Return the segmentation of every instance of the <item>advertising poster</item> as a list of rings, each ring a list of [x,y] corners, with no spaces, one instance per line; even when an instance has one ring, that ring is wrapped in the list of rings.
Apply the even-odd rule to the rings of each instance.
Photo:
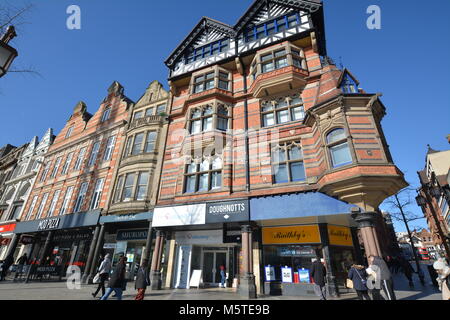
[[[268,282],[275,281],[275,268],[272,266],[269,265],[265,267],[265,273],[266,281]]]
[[[293,281],[292,268],[290,268],[286,266],[287,267],[281,268],[282,276],[282,282],[285,283],[293,283]]]
[[[310,283],[310,274],[309,269],[300,269],[298,270],[299,278],[300,283]]]

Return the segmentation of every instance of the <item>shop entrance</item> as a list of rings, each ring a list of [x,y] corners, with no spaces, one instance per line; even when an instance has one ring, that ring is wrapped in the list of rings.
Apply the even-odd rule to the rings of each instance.
[[[217,286],[221,283],[220,266],[223,265],[226,267],[226,272],[228,272],[228,250],[213,250],[215,251],[208,250],[204,250],[203,253],[202,259],[203,281],[205,285],[210,286]]]

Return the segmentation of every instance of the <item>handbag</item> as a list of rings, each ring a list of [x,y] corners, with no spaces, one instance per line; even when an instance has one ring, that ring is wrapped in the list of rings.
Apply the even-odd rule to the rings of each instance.
[[[353,289],[354,288],[353,281],[351,279],[347,279],[346,282],[346,287],[350,289]]]
[[[100,273],[97,273],[93,279],[93,283],[96,284],[100,283]]]

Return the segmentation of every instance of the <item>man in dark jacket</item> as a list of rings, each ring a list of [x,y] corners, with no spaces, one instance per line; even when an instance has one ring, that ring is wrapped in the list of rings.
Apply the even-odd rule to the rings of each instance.
[[[313,265],[312,263],[311,275],[314,282],[314,289],[317,296],[320,297],[320,300],[326,300],[326,285],[325,281],[326,275],[326,269],[324,265],[317,259],[312,259]]]
[[[17,278],[21,276],[23,272],[24,265],[26,265],[28,260],[27,254],[26,253],[20,257],[17,261],[17,266],[18,264],[17,270],[15,276],[15,278]]]
[[[369,261],[370,265],[376,265],[379,269],[379,278],[381,286],[382,289],[386,296],[387,300],[396,300],[396,297],[394,291],[392,275],[386,263],[382,258],[373,256],[369,256]]]
[[[125,257],[121,257],[111,276],[109,281],[108,288],[105,294],[101,299],[102,300],[107,300],[109,296],[113,291],[115,292],[118,299],[118,300],[122,300],[122,295],[124,284],[126,283],[125,276],[126,268],[126,264],[127,258]]]
[[[138,291],[137,296],[136,294],[135,300],[139,301],[144,300],[146,288],[150,284],[149,275],[148,264],[148,260],[143,260],[143,264],[139,267],[136,278],[135,287]]]

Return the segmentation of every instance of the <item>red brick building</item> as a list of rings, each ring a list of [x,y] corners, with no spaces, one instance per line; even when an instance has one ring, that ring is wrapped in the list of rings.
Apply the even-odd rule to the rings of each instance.
[[[173,96],[158,204],[153,219],[153,226],[159,230],[152,268],[154,283],[161,281],[160,266],[163,239],[169,235],[164,286],[180,288],[187,287],[192,270],[202,269],[204,282],[216,286],[220,281],[219,266],[224,264],[229,273],[228,285],[239,283],[240,293],[253,298],[256,293],[269,292],[273,289],[272,281],[278,284],[277,290],[290,294],[304,294],[312,290],[304,275],[311,266],[311,257],[324,258],[328,269],[332,295],[343,284],[348,266],[363,257],[359,249],[356,227],[360,227],[366,254],[383,255],[374,230],[373,213],[384,199],[406,186],[403,175],[393,162],[381,125],[386,109],[378,94],[364,93],[350,71],[338,69],[327,55],[322,2],[317,0],[301,1],[270,1],[254,1],[234,27],[206,17],[202,19],[167,59],[166,64],[170,70],[170,89]],[[284,275],[291,273],[292,285],[284,284]],[[287,273],[281,269],[288,265]]]
[[[17,225],[15,232],[18,236],[32,236],[34,240],[31,246],[31,258],[43,264],[48,256],[50,264],[64,268],[70,265],[77,265],[83,269],[89,263],[88,256],[91,250],[91,243],[98,233],[97,225],[101,211],[106,205],[111,186],[112,175],[117,161],[120,148],[123,143],[123,132],[128,114],[128,109],[133,102],[124,95],[124,89],[117,81],[110,86],[107,95],[96,112],[92,114],[88,113],[86,104],[82,101],[77,104],[63,129],[56,136],[53,145],[49,148],[23,212],[22,223]]]

